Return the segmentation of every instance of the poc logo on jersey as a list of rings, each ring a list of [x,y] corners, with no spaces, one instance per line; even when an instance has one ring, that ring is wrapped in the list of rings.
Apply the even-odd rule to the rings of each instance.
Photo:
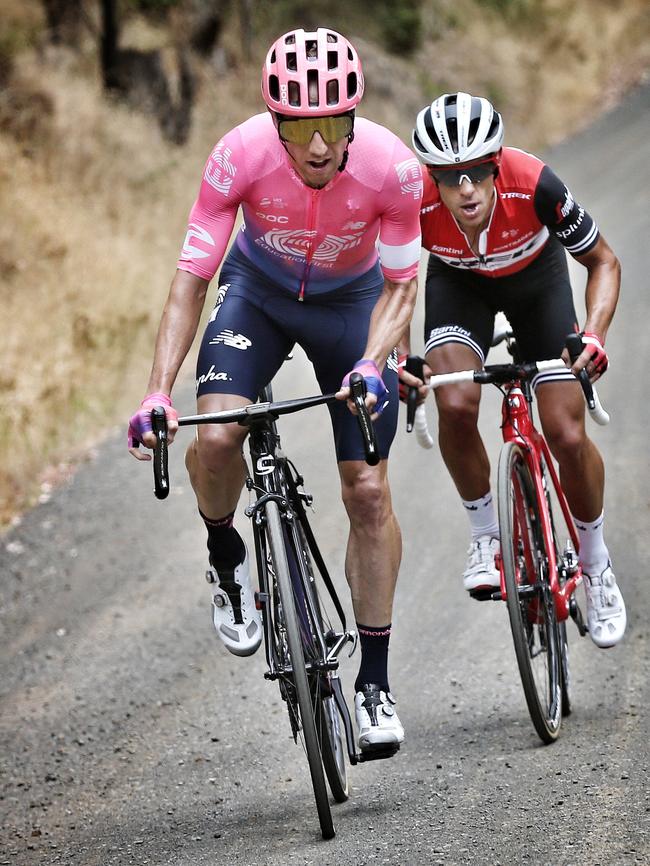
[[[255,215],[262,219],[272,223],[285,224],[289,222],[289,218],[287,216],[283,215],[267,214],[258,210]]]
[[[241,350],[247,350],[252,344],[252,340],[241,334],[235,334],[231,329],[226,329],[210,340],[210,345],[216,345],[223,343],[227,346]]]
[[[420,198],[422,194],[423,185],[421,169],[417,159],[413,157],[396,164],[394,166],[400,182],[402,194],[411,195],[415,198]]]

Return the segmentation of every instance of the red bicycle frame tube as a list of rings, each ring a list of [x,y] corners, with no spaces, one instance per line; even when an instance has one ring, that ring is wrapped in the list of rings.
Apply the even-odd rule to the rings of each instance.
[[[502,407],[502,433],[504,442],[514,441],[521,447],[534,484],[535,494],[540,505],[540,514],[543,537],[548,554],[549,582],[554,599],[558,621],[565,621],[569,615],[569,600],[582,580],[582,572],[580,567],[560,586],[553,533],[542,473],[542,458],[547,468],[546,478],[553,486],[576,553],[580,550],[577,532],[546,441],[535,427],[531,416],[529,404],[519,382],[505,385]],[[502,561],[500,561],[502,599],[506,599],[506,592]]]

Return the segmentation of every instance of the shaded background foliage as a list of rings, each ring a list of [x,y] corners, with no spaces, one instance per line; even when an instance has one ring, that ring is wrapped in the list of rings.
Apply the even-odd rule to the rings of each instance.
[[[507,142],[535,150],[571,135],[617,101],[650,67],[650,7],[646,0],[573,0],[358,0],[355,4],[322,0],[3,0],[0,18],[0,316],[4,351],[0,368],[0,526],[42,493],[41,485],[60,479],[112,422],[121,424],[142,396],[158,320],[205,158],[220,134],[263,108],[259,85],[260,66],[270,42],[291,27],[331,26],[351,38],[361,54],[367,87],[360,113],[390,127],[407,142],[416,111],[443,91],[463,89],[489,96],[505,114]],[[193,371],[190,357],[184,375]]]

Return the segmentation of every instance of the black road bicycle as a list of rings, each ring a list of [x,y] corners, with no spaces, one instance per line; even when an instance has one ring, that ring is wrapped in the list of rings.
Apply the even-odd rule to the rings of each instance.
[[[251,519],[259,583],[258,604],[261,610],[267,666],[265,678],[277,682],[287,708],[294,741],[302,743],[308,761],[322,836],[327,840],[335,835],[326,780],[336,803],[348,799],[347,758],[352,765],[366,760],[393,756],[400,745],[368,754],[357,752],[351,718],[338,674],[340,652],[351,642],[353,652],[357,635],[347,627],[345,614],[306,514],[313,497],[303,489],[303,477],[282,449],[276,422],[279,416],[334,402],[334,394],[274,402],[269,384],[260,396],[260,402],[216,413],[181,417],[178,425],[238,423],[249,429],[250,473],[245,483],[253,498],[245,514]],[[166,418],[162,406],[152,411],[153,428],[159,442],[154,452],[155,495],[162,500],[169,494]],[[380,462],[373,426],[365,405],[365,382],[359,374],[351,374],[351,386],[368,464]]]

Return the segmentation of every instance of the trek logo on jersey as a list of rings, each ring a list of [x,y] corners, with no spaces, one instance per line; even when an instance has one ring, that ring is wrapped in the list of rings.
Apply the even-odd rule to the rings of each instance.
[[[224,142],[220,141],[213,151],[208,161],[204,174],[204,178],[208,184],[225,196],[229,195],[237,168],[229,161],[232,154],[231,148],[225,146]]]
[[[420,209],[420,214],[423,215],[429,213],[435,210],[441,206],[441,202],[437,202]]]
[[[214,307],[211,313],[208,321],[211,323],[214,322],[226,296],[228,290],[231,284],[228,283],[218,286]]]
[[[518,229],[512,228],[514,229],[510,229],[504,230],[501,234],[502,239],[515,238],[519,233]]]
[[[556,206],[556,214],[558,223],[562,222],[569,214],[575,206],[575,202],[571,193],[567,188],[565,197],[564,204],[558,203]]]
[[[215,366],[212,365],[207,373],[203,374],[196,379],[196,390],[198,391],[201,385],[209,381],[221,381],[230,382],[232,380],[229,374],[225,372],[215,372]]]
[[[400,181],[401,191],[402,195],[411,195],[416,199],[421,197],[423,188],[422,172],[419,163],[414,156],[394,165],[394,167]]]
[[[518,192],[502,192],[500,194],[501,198],[506,199],[519,199],[530,200],[532,196],[530,194]]]
[[[194,223],[190,223],[188,229],[183,245],[183,253],[185,257],[192,259],[198,259],[210,256],[212,252],[202,250],[192,245],[191,241],[195,238],[205,244],[214,247],[215,241],[208,231]]]
[[[217,345],[221,343],[230,347],[238,349],[243,351],[247,349],[252,345],[252,340],[241,334],[235,334],[231,329],[226,329],[209,341],[211,345]]]

